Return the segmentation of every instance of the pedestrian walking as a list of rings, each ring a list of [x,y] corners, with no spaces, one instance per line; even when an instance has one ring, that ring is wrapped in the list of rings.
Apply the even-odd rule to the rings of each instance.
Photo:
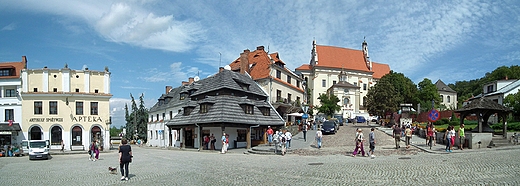
[[[426,145],[428,146],[432,145],[428,143],[430,143],[430,139],[434,140],[433,139],[433,125],[429,122],[426,127]]]
[[[131,146],[126,143],[128,143],[127,139],[125,139],[123,138],[121,142],[122,144],[123,145],[119,146],[119,157],[120,169],[122,177],[121,176],[121,181],[130,179],[129,178],[128,176],[129,174],[129,163],[132,162],[132,158],[133,156],[131,148]]]
[[[95,156],[95,151],[96,145],[95,141],[92,141],[92,142],[89,147],[89,155],[90,153],[89,160],[92,161],[96,161]]]
[[[95,145],[96,143],[95,148],[95,160],[99,160],[99,155],[100,151],[99,150],[100,144],[98,140],[95,140]]]
[[[211,150],[215,150],[215,147],[216,139],[213,133],[212,135],[211,133],[210,140],[211,146],[210,144]]]
[[[221,138],[222,144],[221,153],[223,154],[227,152],[227,148],[228,142],[227,134],[224,132],[222,137]]]
[[[273,138],[275,149],[275,154],[277,154],[278,150],[279,142],[280,138],[279,140],[280,136],[278,135],[280,135],[279,131],[276,131],[274,135],[273,134]]]
[[[358,133],[356,135],[356,140],[355,138],[356,146],[356,147],[352,154],[352,157],[356,157],[357,153],[358,155],[358,150],[360,150],[362,154],[362,156],[365,156],[365,153],[363,143],[365,141],[363,136],[362,129],[358,129]]]
[[[308,127],[307,123],[305,123],[302,129],[304,140],[306,143],[306,135],[308,128]]]
[[[204,149],[202,150],[207,150],[210,148],[208,148],[210,141],[209,136],[208,135],[204,135],[203,140]]]
[[[281,149],[281,153],[283,157],[284,156],[286,152],[287,148],[287,139],[284,133],[281,133],[280,137],[279,137]]]
[[[400,147],[400,141],[401,133],[401,129],[396,123],[393,128],[393,137],[395,141],[396,149],[399,149]]]
[[[320,128],[318,128],[318,131],[317,129],[315,137],[317,142],[318,148],[319,149],[321,149],[322,143],[322,136],[323,138],[322,132]]]
[[[370,147],[368,154],[371,158],[375,158],[374,153],[376,141],[375,136],[374,130],[376,129],[372,128],[371,127],[371,132],[369,134],[369,149]]]
[[[65,144],[64,146],[64,142],[65,141],[61,140],[61,152],[64,152],[64,148]]]
[[[459,149],[462,150],[463,150],[463,146],[465,141],[464,124],[461,124],[458,132],[459,138]]]
[[[289,148],[290,150],[291,146],[292,135],[291,132],[288,130],[286,130],[285,135],[287,143],[287,148]]]
[[[267,134],[269,146],[271,146],[271,145],[273,141],[273,136],[274,132],[272,128],[269,126],[268,127],[268,128],[266,132]]]
[[[452,150],[454,142],[455,136],[455,132],[453,126],[448,126],[447,130],[446,131],[444,136],[446,143],[446,152],[452,152]]]
[[[411,126],[406,126],[405,133],[405,137],[406,147],[407,149],[410,148],[410,141],[412,138],[412,131],[410,127]]]

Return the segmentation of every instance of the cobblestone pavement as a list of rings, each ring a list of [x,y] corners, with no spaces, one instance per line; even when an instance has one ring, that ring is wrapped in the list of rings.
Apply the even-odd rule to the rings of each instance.
[[[117,152],[101,153],[99,161],[91,162],[86,154],[54,155],[52,159],[46,160],[29,161],[27,157],[0,158],[0,185],[157,185],[316,185],[410,185],[414,184],[431,185],[520,185],[520,162],[518,156],[520,149],[497,149],[468,153],[437,154],[420,152],[413,155],[394,153],[379,155],[374,159],[366,157],[355,157],[346,156],[345,152],[352,152],[350,146],[336,150],[332,146],[321,149],[331,153],[318,156],[303,156],[296,154],[290,154],[286,156],[264,155],[245,155],[241,149],[234,149],[226,154],[204,151],[199,152],[195,151],[167,150],[156,148],[146,148],[133,146],[134,159],[130,166],[130,181],[120,181],[121,174],[109,174],[108,167],[118,166],[117,160],[118,156]],[[382,147],[392,144],[381,139]],[[380,151],[397,151],[392,149],[381,149]],[[344,144],[353,140],[341,140]],[[331,141],[324,141],[326,146]],[[346,131],[347,127],[340,129]],[[332,135],[326,138],[332,139]]]
[[[311,130],[307,135],[311,137],[310,139],[315,141],[309,146],[312,148],[303,148],[292,151],[294,152],[292,153],[304,156],[311,155],[313,156],[318,155],[351,155],[355,147],[355,137],[356,129],[358,128],[362,129],[366,141],[364,144],[365,151],[368,152],[369,148],[368,137],[371,128],[377,126],[373,122],[369,125],[362,123],[354,124],[350,123],[345,126],[340,126],[340,128],[336,134],[330,134],[324,135],[321,149],[317,149],[316,141],[314,140],[315,132]],[[402,148],[398,149],[395,149],[395,142],[393,138],[385,133],[376,129],[374,130],[376,138],[376,155],[380,156],[397,155],[410,155],[417,154],[420,150],[412,147],[408,149],[404,148],[405,144],[404,142],[400,142]],[[297,143],[298,138],[292,140]]]

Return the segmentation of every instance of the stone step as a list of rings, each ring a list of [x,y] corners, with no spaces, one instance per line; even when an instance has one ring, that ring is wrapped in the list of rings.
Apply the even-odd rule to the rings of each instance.
[[[274,153],[274,148],[271,150],[263,148],[256,148],[252,147],[254,148],[249,149],[245,152],[243,152],[248,154],[265,155],[274,155],[279,154],[277,155],[281,155],[281,152],[279,148],[277,154]],[[287,149],[287,154],[291,154],[292,153],[290,149]]]

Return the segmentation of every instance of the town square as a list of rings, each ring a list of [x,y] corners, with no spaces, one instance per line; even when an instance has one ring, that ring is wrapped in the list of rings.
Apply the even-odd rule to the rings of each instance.
[[[361,1],[184,1],[150,0],[143,1],[97,0],[86,2],[80,0],[0,1],[0,124],[0,185],[448,185],[519,185],[520,121],[520,5],[514,1]]]

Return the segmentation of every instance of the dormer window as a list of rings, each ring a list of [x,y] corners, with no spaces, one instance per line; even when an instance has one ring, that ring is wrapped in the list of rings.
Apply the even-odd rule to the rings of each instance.
[[[211,108],[212,104],[208,103],[204,103],[200,104],[200,111],[198,112],[203,113],[208,113],[209,109]]]
[[[13,68],[2,68],[4,69],[0,69],[0,76],[13,76],[15,75],[14,71],[15,73],[15,69]]]
[[[188,94],[186,93],[181,93],[180,96],[180,100],[183,100],[187,98]]]
[[[184,111],[183,115],[186,116],[190,115],[190,114],[194,109],[194,107],[190,107],[192,106],[188,107],[184,107],[183,111],[184,109]]]
[[[261,112],[264,116],[270,116],[270,108],[268,107],[259,107],[259,108]]]
[[[254,114],[253,108],[255,107],[252,105],[244,104],[242,105],[241,106],[245,114],[252,114],[250,115]]]

